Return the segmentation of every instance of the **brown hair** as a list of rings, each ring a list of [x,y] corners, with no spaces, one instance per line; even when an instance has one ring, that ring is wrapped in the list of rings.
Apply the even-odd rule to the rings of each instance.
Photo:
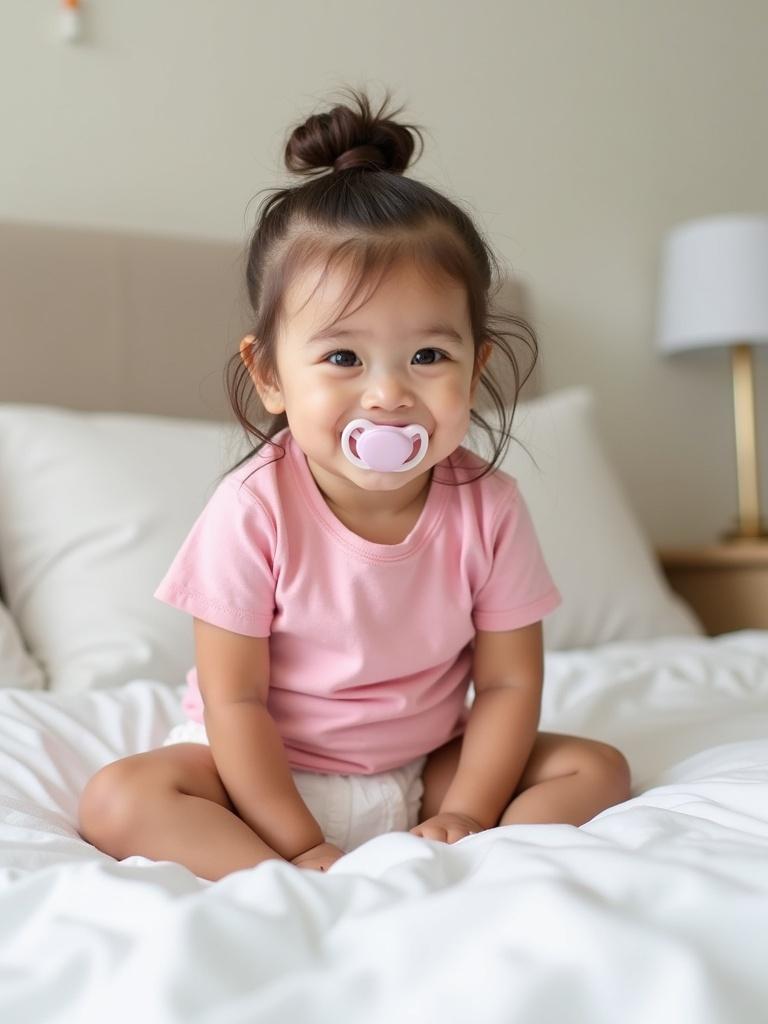
[[[389,93],[375,114],[364,93],[350,90],[354,107],[338,104],[328,112],[313,114],[291,131],[284,152],[287,169],[310,178],[302,184],[274,190],[262,207],[248,245],[246,279],[253,317],[247,367],[239,351],[229,360],[225,369],[226,388],[236,417],[254,445],[227,473],[241,465],[288,425],[286,413],[275,414],[262,430],[249,418],[247,408],[250,398],[258,402],[260,419],[270,415],[263,406],[249,374],[249,367],[265,382],[279,382],[275,348],[286,291],[302,267],[321,258],[328,270],[339,261],[352,268],[352,286],[340,318],[363,286],[378,276],[364,303],[390,267],[407,255],[426,272],[446,275],[465,286],[475,351],[474,374],[482,347],[487,340],[511,361],[515,387],[509,421],[503,396],[491,372],[483,369],[477,381],[490,395],[501,422],[501,440],[494,444],[493,429],[474,408],[469,418],[487,432],[493,446],[493,457],[476,479],[491,472],[502,459],[512,438],[508,431],[521,389],[534,367],[538,352],[535,332],[523,318],[488,310],[490,298],[503,281],[495,256],[466,213],[456,204],[424,183],[404,176],[414,151],[413,130],[424,145],[418,126],[398,123],[392,119],[402,108],[385,114]],[[507,340],[506,334],[523,342],[532,356],[529,369],[522,378],[516,355]],[[513,330],[501,329],[506,321]]]

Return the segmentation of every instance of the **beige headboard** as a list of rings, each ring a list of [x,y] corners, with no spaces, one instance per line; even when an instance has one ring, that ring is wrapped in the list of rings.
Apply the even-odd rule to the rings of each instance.
[[[231,418],[222,373],[229,354],[237,352],[240,338],[247,332],[247,304],[244,285],[244,247],[225,243],[0,222],[0,401],[49,403],[77,409],[139,412],[217,419]]]
[[[251,325],[244,279],[246,246],[219,242],[0,221],[0,401],[45,403],[83,410],[123,411],[222,420],[233,419],[223,380],[227,357],[238,352],[239,342]],[[498,307],[524,313],[524,293],[518,282],[506,281],[496,300]],[[490,366],[509,396],[514,383],[505,360],[492,357]],[[538,390],[538,365],[523,389],[521,398],[531,398]],[[478,406],[496,424],[490,401],[481,387]],[[530,366],[524,345],[514,343],[525,371]]]

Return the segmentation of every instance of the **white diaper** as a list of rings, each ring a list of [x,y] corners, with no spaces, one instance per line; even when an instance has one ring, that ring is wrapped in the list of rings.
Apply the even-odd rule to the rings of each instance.
[[[292,769],[293,778],[301,797],[320,826],[327,841],[348,853],[377,835],[394,831],[407,831],[417,825],[423,792],[422,773],[428,757],[424,755],[404,766],[390,771],[370,775],[354,774],[328,774]],[[163,742],[163,746],[184,742],[209,743],[204,724],[189,720],[174,727]]]

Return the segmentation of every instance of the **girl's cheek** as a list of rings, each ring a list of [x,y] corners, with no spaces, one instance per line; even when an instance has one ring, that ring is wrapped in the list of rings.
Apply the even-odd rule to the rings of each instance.
[[[444,402],[445,408],[453,410],[459,418],[469,413],[470,405],[469,394],[468,389],[460,384],[454,384],[444,392]]]

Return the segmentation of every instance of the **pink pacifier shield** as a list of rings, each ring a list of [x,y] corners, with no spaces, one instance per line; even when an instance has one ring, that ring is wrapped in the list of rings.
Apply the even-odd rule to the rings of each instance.
[[[375,424],[363,418],[352,420],[343,430],[341,442],[343,451],[348,460],[359,467],[382,472],[396,472],[408,470],[419,464],[426,454],[428,439],[427,431],[420,424],[413,424],[403,427]],[[410,458],[417,436],[420,440],[420,446],[417,454]],[[358,455],[351,450],[350,440],[354,436]]]

